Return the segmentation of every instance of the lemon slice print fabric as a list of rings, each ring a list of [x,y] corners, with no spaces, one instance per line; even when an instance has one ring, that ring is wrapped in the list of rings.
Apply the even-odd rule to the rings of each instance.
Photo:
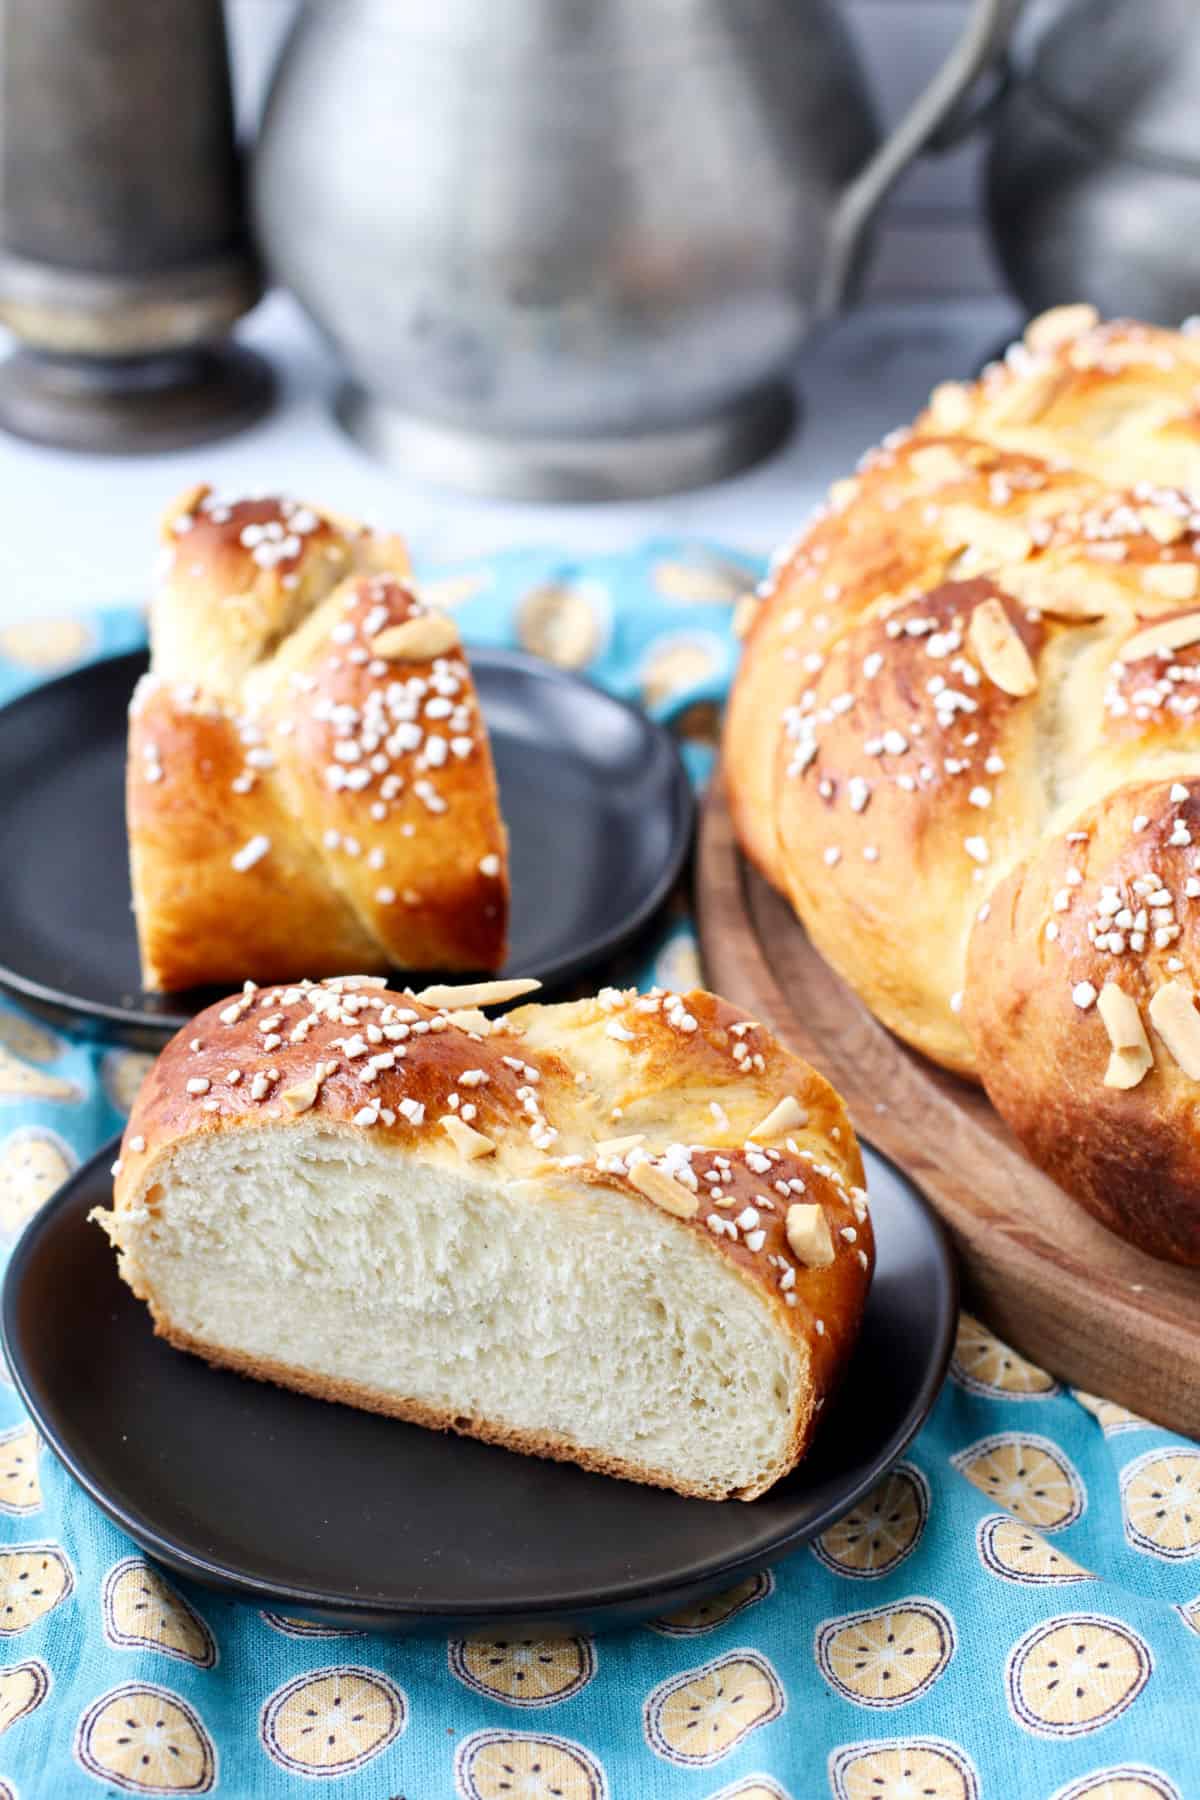
[[[1048,1541],[1037,1531],[1006,1514],[992,1514],[981,1520],[977,1532],[977,1546],[981,1562],[989,1572],[1006,1580],[1029,1585],[1057,1585],[1096,1579],[1094,1575]]]
[[[40,1659],[32,1658],[0,1669],[0,1735],[8,1731],[11,1727],[34,1711],[42,1704],[50,1690],[51,1682],[50,1671]]]
[[[39,1126],[13,1131],[0,1146],[0,1238],[9,1242],[18,1235],[29,1219],[57,1190],[73,1171],[77,1160],[71,1147],[54,1132]]]
[[[1059,1392],[1059,1385],[1052,1376],[1010,1348],[970,1314],[962,1312],[950,1367],[950,1373],[957,1384],[974,1393],[1011,1400],[1040,1399]]]
[[[918,1545],[928,1517],[930,1500],[929,1486],[923,1474],[911,1465],[899,1464],[838,1523],[823,1533],[811,1546],[814,1556],[837,1573],[860,1579],[883,1576],[899,1565]]]
[[[643,659],[638,679],[643,704],[651,708],[664,705],[714,677],[723,670],[727,659],[725,645],[710,633],[676,633],[656,640]]]
[[[68,617],[20,621],[0,629],[0,656],[27,670],[44,672],[81,660],[92,648],[95,640],[92,628],[85,620]]]
[[[562,668],[579,671],[603,650],[611,631],[611,607],[606,589],[597,581],[586,579],[573,583],[548,583],[530,590],[519,604],[515,618],[519,643],[526,650]]]
[[[216,1754],[213,1742],[196,1712],[182,1697],[154,1684],[130,1682],[99,1697],[83,1714],[77,1727],[74,1747],[77,1760],[86,1771],[112,1787],[134,1794],[161,1796],[205,1794],[213,1789],[216,1778]]]
[[[1136,1430],[1153,1429],[1149,1421],[1115,1402],[1097,1397],[1077,1389],[1072,1389],[1073,1398],[1099,1422],[1106,1437]]]
[[[526,1638],[451,1640],[448,1646],[449,1671],[468,1688],[511,1706],[536,1707],[560,1703],[577,1695],[588,1683],[596,1672],[596,1655],[590,1640],[581,1636],[542,1639]]]
[[[737,1650],[667,1680],[652,1691],[644,1706],[644,1731],[651,1750],[667,1760],[687,1766],[705,1766],[718,1762],[757,1729],[782,1715],[786,1704],[784,1690],[770,1662],[753,1650]]]
[[[774,1578],[768,1571],[748,1578],[734,1587],[650,1623],[651,1629],[668,1636],[687,1637],[703,1635],[718,1628],[763,1599],[774,1590]]]
[[[1200,1636],[1200,1595],[1190,1601],[1176,1604],[1173,1609],[1178,1615],[1185,1626],[1191,1631]]]
[[[752,577],[746,570],[712,557],[694,560],[664,559],[654,563],[652,574],[653,585],[660,596],[676,604],[733,604],[752,584]]]
[[[0,1045],[30,1062],[41,1064],[51,1063],[64,1053],[66,1047],[64,1041],[46,1027],[18,1013],[0,1009]]]
[[[137,1051],[119,1049],[106,1052],[101,1061],[101,1079],[106,1095],[115,1109],[124,1114],[129,1113],[144,1079],[155,1059],[151,1054]]]
[[[951,1457],[952,1464],[991,1500],[1025,1523],[1043,1531],[1060,1530],[1077,1521],[1085,1509],[1086,1497],[1082,1481],[1066,1456],[1054,1443],[1044,1437],[1013,1433],[999,1434],[979,1441]]]
[[[33,1425],[26,1423],[9,1428],[0,1434],[0,1513],[9,1516],[27,1516],[41,1510],[42,1498],[39,1469],[40,1443]]]
[[[272,1629],[286,1636],[299,1639],[342,1639],[360,1637],[365,1634],[358,1631],[334,1627],[320,1622],[264,1610],[259,1615]]]
[[[376,1670],[347,1665],[298,1677],[274,1692],[262,1710],[260,1738],[268,1754],[286,1769],[306,1775],[339,1776],[363,1767],[398,1738],[407,1723],[407,1703],[400,1689]]]
[[[48,1070],[31,1066],[0,1046],[0,1099],[43,1099],[75,1103],[83,1098],[81,1089],[70,1079],[56,1075]]]
[[[829,1758],[830,1787],[834,1800],[980,1800],[979,1776],[971,1759],[959,1746],[937,1738],[915,1738],[898,1742],[863,1742],[840,1747]]]
[[[209,1627],[189,1603],[140,1557],[128,1557],[111,1567],[102,1586],[102,1612],[104,1637],[113,1648],[151,1650],[201,1668],[211,1668],[217,1660],[216,1644]]]
[[[47,1543],[9,1545],[0,1552],[0,1637],[12,1637],[22,1632],[63,1602],[74,1591],[74,1575],[70,1564],[58,1545]]]
[[[1050,1800],[1182,1800],[1178,1787],[1160,1772],[1142,1765],[1123,1765],[1094,1771],[1055,1793]]]
[[[609,1790],[602,1767],[591,1752],[578,1743],[556,1736],[486,1729],[464,1739],[456,1754],[454,1767],[455,1791],[460,1800],[609,1800]]]
[[[820,1671],[832,1687],[846,1699],[860,1706],[886,1709],[901,1706],[927,1692],[943,1674],[956,1650],[956,1635],[952,1617],[937,1602],[923,1597],[828,1620],[817,1629],[816,1658]]]
[[[1183,1560],[1200,1555],[1200,1449],[1182,1448],[1174,1450],[1150,1452],[1123,1468],[1120,1481],[1125,1536],[1131,1547],[1142,1553],[1168,1560]]]
[[[1152,1672],[1152,1654],[1143,1640],[1121,1621],[1088,1614],[1060,1616],[1040,1624],[1019,1641],[1010,1654],[1005,1674],[1009,1708],[1016,1721],[1037,1736],[1072,1737],[1100,1729],[1126,1711],[1142,1692]]]

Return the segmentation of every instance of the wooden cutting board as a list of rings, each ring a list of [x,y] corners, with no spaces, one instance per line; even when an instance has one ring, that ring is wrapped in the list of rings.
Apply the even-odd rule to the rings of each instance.
[[[1007,1342],[1061,1379],[1189,1436],[1200,1436],[1200,1270],[1190,1271],[1151,1259],[1101,1227],[1029,1162],[980,1090],[936,1067],[890,1034],[818,955],[786,902],[755,873],[737,850],[718,775],[711,784],[702,812],[697,873],[697,915],[706,979],[711,987],[746,1007],[825,1074],[843,1095],[860,1134],[898,1163],[923,1190],[950,1231],[962,1260],[965,1302]]]

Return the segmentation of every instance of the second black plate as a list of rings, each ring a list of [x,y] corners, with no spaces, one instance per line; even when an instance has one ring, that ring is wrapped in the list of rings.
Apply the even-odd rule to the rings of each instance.
[[[810,1455],[794,1472],[753,1503],[694,1500],[288,1392],[210,1367],[155,1338],[146,1309],[119,1280],[111,1247],[86,1214],[110,1201],[112,1144],[77,1173],[30,1223],[10,1259],[3,1292],[3,1344],[20,1393],[43,1437],[89,1494],[142,1547],[177,1572],[268,1608],[348,1627],[440,1632],[522,1621],[598,1630],[669,1612],[741,1579],[818,1534],[855,1504],[901,1453],[929,1412],[946,1370],[957,1313],[956,1280],[941,1227],[904,1175],[864,1146],[878,1259],[859,1344]]]
[[[579,974],[632,937],[663,901],[685,860],[693,826],[693,799],[686,773],[671,736],[647,717],[586,682],[519,653],[476,648],[471,662],[491,738],[511,846],[512,898],[508,976],[536,976],[549,986]],[[213,992],[152,996],[141,990],[128,875],[123,794],[127,707],[134,684],[147,667],[144,652],[96,662],[31,691],[0,711],[0,985],[34,1010],[72,1028],[154,1048],[217,995]]]

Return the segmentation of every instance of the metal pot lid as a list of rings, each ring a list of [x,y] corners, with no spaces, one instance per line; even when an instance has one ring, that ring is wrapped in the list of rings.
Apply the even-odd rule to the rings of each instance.
[[[1032,62],[1031,85],[1044,101],[1069,118],[1076,128],[1111,152],[1148,158],[1200,176],[1200,9],[1193,0],[1076,0],[1042,37]]]

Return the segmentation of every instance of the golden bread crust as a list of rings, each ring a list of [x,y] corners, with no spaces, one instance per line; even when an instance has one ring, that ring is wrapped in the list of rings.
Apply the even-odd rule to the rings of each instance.
[[[1110,983],[1130,993],[1143,1015],[1165,982],[1200,988],[1189,910],[1200,901],[1189,820],[1200,782],[1200,418],[1200,337],[1121,322],[1102,325],[1083,307],[1035,320],[1024,344],[972,386],[946,384],[914,426],[870,454],[771,574],[752,622],[726,723],[723,771],[742,847],[791,900],[815,943],[889,1027],[942,1065],[981,1081],[1034,1158],[1097,1214],[1154,1253],[1200,1263],[1200,1173],[1187,1074],[1148,1023],[1154,1054],[1135,1085],[1105,1085],[1112,1042],[1101,1014],[1071,998]],[[1174,913],[1142,905],[1128,883],[1161,838]],[[1112,915],[1092,911],[1081,937],[1069,920],[1107,892]],[[1145,930],[1108,924],[1146,911]]]
[[[222,503],[198,489],[167,520],[171,564],[152,610],[152,666],[131,704],[127,788],[132,883],[146,986],[170,990],[199,984],[393,967],[492,969],[504,959],[508,896],[507,848],[487,734],[464,653],[456,645],[428,653],[380,654],[395,628],[441,617],[428,613],[405,580],[403,547],[281,499]]]

